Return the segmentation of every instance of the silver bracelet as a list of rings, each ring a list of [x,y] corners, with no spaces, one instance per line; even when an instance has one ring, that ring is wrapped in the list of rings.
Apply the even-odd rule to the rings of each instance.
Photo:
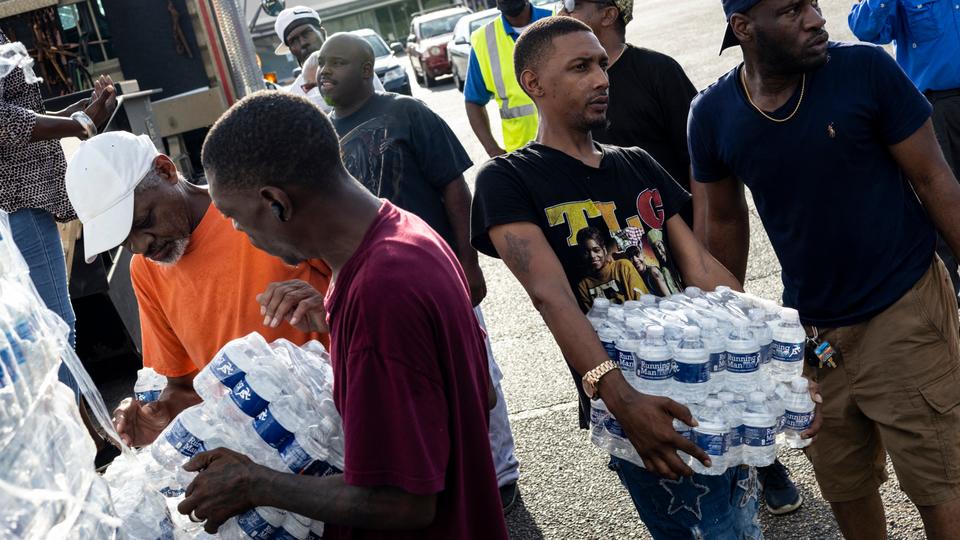
[[[97,135],[97,127],[89,116],[82,111],[71,113],[70,118],[80,124],[84,130],[87,140]]]

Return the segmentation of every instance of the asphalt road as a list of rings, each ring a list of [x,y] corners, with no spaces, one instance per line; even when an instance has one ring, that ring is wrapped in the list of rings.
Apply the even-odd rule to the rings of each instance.
[[[481,257],[489,292],[483,306],[495,354],[504,373],[503,385],[521,463],[521,504],[507,518],[512,539],[591,539],[650,538],[614,473],[606,469],[606,455],[591,446],[585,434],[576,428],[575,390],[560,352],[520,285],[499,260]],[[627,32],[628,42],[670,54],[683,66],[696,86],[703,89],[742,60],[737,48],[717,56],[724,29],[721,4],[713,0],[652,0],[637,3]],[[761,520],[767,538],[824,539],[841,537],[827,504],[822,499],[808,461],[796,451],[783,451],[780,458],[790,469],[806,501],[800,512],[782,518],[763,513]],[[750,292],[773,300],[781,295],[780,267],[754,210],[746,288]],[[416,87],[413,93],[446,119],[478,165],[487,158],[473,135],[463,111],[462,95],[446,80],[439,85],[429,90]],[[899,489],[891,469],[891,479],[883,489],[890,539],[924,538],[919,515]],[[833,39],[853,40],[845,22],[850,1],[821,0]],[[466,174],[472,185],[476,166]],[[490,107],[491,119],[497,119],[496,111]]]

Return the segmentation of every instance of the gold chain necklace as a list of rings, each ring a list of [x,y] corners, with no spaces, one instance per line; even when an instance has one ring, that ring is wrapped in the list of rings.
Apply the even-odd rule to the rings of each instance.
[[[805,90],[805,83],[806,73],[803,74],[801,84],[801,90],[798,102],[793,111],[786,118],[780,119],[772,117],[755,104],[750,94],[745,75],[745,69],[741,68],[740,73],[740,77],[748,102],[762,115],[769,120],[778,123],[784,123],[792,119],[798,111],[802,103]]]

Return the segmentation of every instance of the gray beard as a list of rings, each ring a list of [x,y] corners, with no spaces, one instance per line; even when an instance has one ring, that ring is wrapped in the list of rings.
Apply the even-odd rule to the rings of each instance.
[[[165,267],[173,266],[181,259],[189,245],[189,238],[185,238],[173,241],[173,246],[170,255],[163,260],[158,260],[148,259],[155,263]]]

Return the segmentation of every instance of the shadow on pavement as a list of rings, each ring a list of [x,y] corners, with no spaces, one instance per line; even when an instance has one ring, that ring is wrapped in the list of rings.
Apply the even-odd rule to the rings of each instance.
[[[539,526],[526,507],[524,501],[522,492],[517,494],[517,499],[512,510],[506,517],[506,522],[509,535],[512,540],[543,540],[544,536]]]

